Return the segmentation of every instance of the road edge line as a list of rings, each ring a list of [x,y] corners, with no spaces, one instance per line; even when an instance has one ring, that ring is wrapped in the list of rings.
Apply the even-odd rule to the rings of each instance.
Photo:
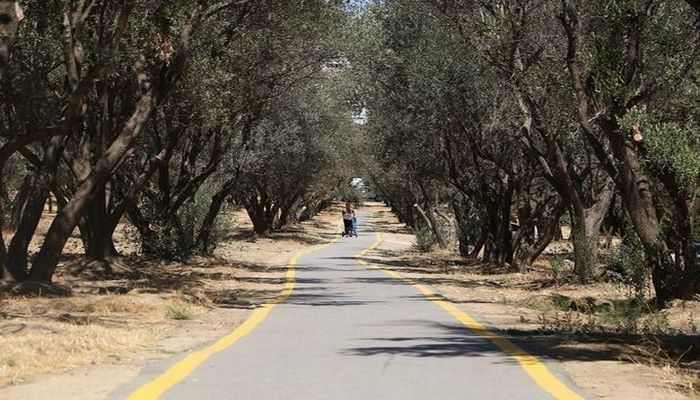
[[[453,316],[469,330],[494,344],[509,356],[516,360],[523,369],[533,380],[539,386],[558,400],[583,400],[584,398],[575,392],[551,372],[545,363],[508,339],[494,331],[487,328],[461,309],[435,291],[396,271],[377,266],[362,259],[368,252],[377,248],[382,241],[381,233],[376,232],[376,240],[372,247],[363,251],[356,256],[357,262],[369,268],[380,271],[415,288],[428,299]]]
[[[301,256],[325,249],[338,241],[341,236],[337,236],[329,242],[318,247],[303,251],[297,251],[287,264],[286,280],[283,288],[275,298],[254,311],[244,322],[230,333],[205,348],[189,354],[171,366],[162,374],[142,385],[128,396],[126,400],[157,400],[168,390],[186,378],[191,374],[212,355],[226,349],[251,332],[263,321],[274,307],[287,299],[291,294],[295,286],[296,266]]]

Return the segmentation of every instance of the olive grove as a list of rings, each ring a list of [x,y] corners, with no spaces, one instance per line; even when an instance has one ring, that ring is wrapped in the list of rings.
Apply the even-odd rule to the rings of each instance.
[[[698,2],[647,0],[601,1],[550,0],[484,1],[438,0],[395,0],[374,4],[356,24],[352,59],[358,61],[357,78],[362,83],[370,116],[367,129],[375,155],[367,164],[375,183],[401,218],[412,226],[433,225],[429,218],[416,218],[411,206],[418,204],[430,214],[440,208],[453,210],[462,255],[474,257],[482,253],[484,261],[500,263],[525,271],[560,232],[562,217],[571,225],[575,276],[583,283],[595,278],[601,230],[630,231],[642,249],[657,301],[662,303],[673,298],[691,298],[700,291],[700,267],[693,244],[700,239],[700,139],[698,135],[699,65],[700,35],[697,29]],[[612,218],[619,203],[625,209],[624,218]]]
[[[153,0],[0,1],[0,278],[50,286],[71,234],[81,237],[86,266],[111,274],[120,255],[114,239],[119,224],[133,226],[142,256],[171,259],[211,253],[221,236],[221,217],[232,205],[245,209],[257,235],[266,235],[324,208],[354,176],[365,175],[400,220],[447,249],[453,236],[460,255],[526,272],[568,225],[573,249],[571,274],[581,283],[599,279],[605,259],[600,238],[617,234],[644,256],[643,270],[660,305],[675,298],[691,298],[700,292],[700,266],[695,245],[700,239],[700,2],[693,0],[392,0],[372,1],[304,0],[169,1]],[[367,119],[353,124],[352,113],[367,112]],[[45,234],[38,228],[49,215],[51,220]]]
[[[170,258],[211,251],[216,243],[216,219],[229,203],[245,204],[260,234],[292,221],[302,207],[317,207],[350,172],[337,166],[344,134],[349,133],[351,109],[341,88],[332,89],[333,76],[323,66],[338,56],[338,40],[348,15],[339,2],[315,1],[197,1],[83,0],[79,1],[0,1],[0,72],[1,100],[0,196],[4,226],[10,229],[0,240],[0,260],[4,279],[50,284],[68,238],[76,230],[82,239],[87,263],[110,274],[112,258],[118,256],[112,237],[119,222],[126,221],[137,229],[143,255]],[[46,206],[58,208],[36,254],[29,251]]]

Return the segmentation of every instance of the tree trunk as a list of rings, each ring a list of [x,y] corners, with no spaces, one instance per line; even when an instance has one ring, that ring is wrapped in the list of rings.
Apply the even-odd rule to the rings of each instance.
[[[8,250],[9,263],[8,268],[13,277],[17,281],[23,281],[29,279],[28,270],[28,247],[39,224],[49,192],[48,187],[47,177],[42,174],[36,179],[30,192],[29,199],[25,205],[19,225],[10,243]]]
[[[89,176],[78,185],[73,196],[52,222],[43,244],[34,262],[30,275],[31,280],[50,283],[66,242],[95,195],[96,189],[106,184],[116,168],[139,135],[142,127],[149,118],[156,103],[157,98],[151,90],[141,97],[137,106],[130,119],[117,137],[90,172]]]
[[[279,219],[277,228],[279,229],[285,226],[287,226],[290,222],[289,218],[298,201],[301,196],[301,193],[292,195],[289,199],[285,200],[287,201],[280,207],[279,215]]]
[[[473,224],[469,219],[468,211],[464,201],[460,202],[456,201],[453,204],[453,210],[455,215],[457,226],[458,245],[460,256],[466,258],[470,256],[469,246],[471,240]]]
[[[31,173],[25,176],[21,185],[13,201],[13,206],[10,224],[10,228],[14,231],[19,227],[23,209],[28,199],[31,188],[34,175],[35,174]]]
[[[200,252],[207,253],[209,252],[212,246],[211,237],[215,222],[226,199],[235,187],[233,181],[231,182],[227,182],[222,189],[213,196],[207,213],[201,225],[195,245],[195,249]]]
[[[275,218],[277,214],[279,207],[274,204],[274,202],[263,199],[259,201],[256,199],[245,204],[249,216],[253,225],[254,232],[258,235],[265,236],[270,234],[274,227]]]
[[[438,246],[442,249],[446,249],[447,245],[443,235],[440,229],[440,226],[435,217],[432,207],[427,207],[426,212],[427,217],[429,220],[434,234],[438,243]]]
[[[529,268],[555,237],[557,231],[560,231],[560,219],[562,214],[566,208],[565,201],[560,199],[548,217],[541,215],[531,219],[531,221],[521,221],[519,235],[530,234],[533,238],[531,242],[525,241],[520,236],[514,251],[513,264],[519,271],[524,272]],[[538,228],[537,236],[535,236],[535,229],[536,225]],[[527,233],[523,232],[523,228],[531,232]]]
[[[651,269],[653,284],[658,302],[663,304],[677,296],[683,273],[677,269],[666,242],[662,238],[661,229],[650,185],[651,180],[644,172],[634,148],[635,144],[619,135],[616,122],[610,120],[605,127],[606,135],[611,142],[615,158],[621,161],[619,167],[619,181],[618,188],[633,225],[643,245]]]
[[[469,258],[473,258],[476,259],[481,251],[484,247],[487,239],[487,237],[484,231],[484,229],[481,229],[481,234],[478,239],[474,246],[474,247],[469,255]]]
[[[605,183],[604,189],[599,192],[598,197],[590,207],[582,209],[576,207],[572,207],[572,230],[571,237],[574,248],[574,254],[575,260],[574,271],[579,280],[583,282],[589,282],[593,277],[598,260],[598,238],[600,234],[602,224],[609,210],[614,193],[612,186],[613,184],[612,180],[608,178]]]
[[[81,231],[85,230],[82,235],[85,249],[85,254],[88,261],[96,261],[103,266],[106,274],[111,274],[110,260],[116,255],[116,250],[113,239],[113,235],[116,225],[112,223],[107,209],[106,188],[103,186],[97,190],[97,194],[88,207],[87,211]]]
[[[506,187],[494,194],[495,198],[488,199],[484,205],[487,218],[487,224],[488,232],[485,245],[484,257],[484,261],[500,264],[512,263],[513,257],[513,240],[510,225],[512,200],[515,188],[509,179]]]
[[[427,211],[422,209],[418,204],[414,204],[414,208],[416,209],[423,219],[426,225],[432,232],[438,244],[441,249],[445,249],[447,247],[444,238],[439,230],[439,226],[436,221],[430,207],[427,207]]]

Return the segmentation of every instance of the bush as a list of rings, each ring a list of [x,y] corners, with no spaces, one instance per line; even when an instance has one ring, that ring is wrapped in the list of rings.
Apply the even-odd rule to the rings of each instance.
[[[559,283],[564,283],[571,280],[573,279],[570,263],[567,259],[563,254],[554,254],[551,258],[551,264],[549,274],[554,282]]]
[[[428,252],[432,249],[435,244],[435,238],[431,230],[427,228],[423,227],[415,230],[414,233],[415,237],[415,241],[413,247],[417,250],[421,252]]]
[[[170,318],[176,320],[188,320],[192,318],[194,313],[191,305],[187,303],[183,302],[176,302],[170,304],[166,306],[166,315]]]
[[[646,266],[646,259],[642,245],[635,232],[628,230],[625,234],[620,244],[613,249],[608,259],[608,269],[613,281],[630,287],[635,297],[639,298],[643,298],[649,286],[649,277],[648,270]]]
[[[642,299],[637,298],[613,301],[612,306],[608,309],[603,310],[600,314],[601,321],[613,327],[618,332],[626,334],[646,334],[655,335],[672,333],[668,319],[665,313],[659,311]]]
[[[184,259],[192,254],[199,229],[208,212],[212,197],[218,189],[214,182],[207,181],[199,189],[193,198],[179,209],[175,218],[166,218],[163,211],[150,203],[146,203],[143,208],[146,216],[150,223],[151,233],[149,237],[143,238],[142,247],[145,254],[165,259],[174,260]],[[224,203],[214,223],[210,243],[211,249],[224,239],[227,232],[233,228],[233,220],[230,216],[231,208],[228,203]]]

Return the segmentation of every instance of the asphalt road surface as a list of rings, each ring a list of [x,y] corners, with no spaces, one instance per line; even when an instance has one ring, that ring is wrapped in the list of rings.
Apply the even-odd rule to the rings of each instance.
[[[378,270],[370,269],[358,263],[355,256],[375,242],[375,233],[361,230],[358,238],[343,238],[325,249],[302,256],[298,263],[295,287],[290,297],[274,308],[258,326],[231,346],[211,356],[189,375],[168,389],[161,399],[193,400],[217,399],[263,400],[302,399],[306,400],[413,399],[463,400],[468,399],[548,399],[555,398],[532,379],[514,359],[488,340],[470,331],[452,316],[413,287]],[[580,393],[553,363],[546,362],[548,369],[559,382]],[[141,382],[146,382],[164,371],[156,368],[145,373]]]

